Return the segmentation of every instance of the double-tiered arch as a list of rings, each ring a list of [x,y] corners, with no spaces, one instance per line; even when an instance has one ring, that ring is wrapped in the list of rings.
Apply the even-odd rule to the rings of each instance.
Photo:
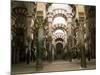
[[[52,33],[55,44],[56,43],[59,41],[63,43],[64,43],[68,42],[66,41],[67,37],[67,33],[68,25],[67,27],[68,19],[68,18],[72,18],[74,15],[73,11],[73,7],[71,5],[59,4],[51,4],[51,6],[49,6],[47,16],[48,14],[48,22],[51,22]]]

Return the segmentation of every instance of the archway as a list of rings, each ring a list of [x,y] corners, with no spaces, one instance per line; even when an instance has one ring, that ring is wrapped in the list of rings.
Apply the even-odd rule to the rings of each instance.
[[[62,53],[63,55],[63,44],[61,43],[57,43],[56,46],[56,58],[57,60],[61,60],[63,57]]]
[[[64,48],[67,42],[67,38],[70,36],[68,36],[70,31],[69,32],[70,28],[69,23],[72,22],[72,18],[74,15],[73,11],[73,7],[70,5],[56,4],[51,4],[51,6],[49,6],[47,16],[48,14],[48,17],[49,27],[50,25],[49,29],[51,33],[52,39],[52,43],[55,47],[55,53],[56,59],[62,59],[64,54],[62,53],[66,50]]]

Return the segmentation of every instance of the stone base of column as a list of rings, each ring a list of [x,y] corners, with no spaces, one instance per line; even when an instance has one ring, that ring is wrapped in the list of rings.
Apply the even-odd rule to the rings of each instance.
[[[42,60],[41,59],[37,59],[36,66],[36,70],[39,71],[43,69],[43,68]]]
[[[86,68],[87,66],[86,67],[86,62],[85,61],[81,61],[81,66],[82,68]]]
[[[72,62],[72,59],[69,59],[69,62]]]
[[[86,59],[85,48],[83,47],[81,47],[81,66],[82,68],[86,68]]]

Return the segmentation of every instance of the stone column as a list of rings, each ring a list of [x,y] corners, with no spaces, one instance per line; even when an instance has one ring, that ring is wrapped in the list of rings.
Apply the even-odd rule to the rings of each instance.
[[[71,63],[72,59],[72,27],[71,29],[72,25],[71,23],[73,22],[68,22],[68,40],[67,38],[68,42],[68,50],[67,51],[68,59]]]
[[[52,62],[54,60],[55,56],[55,49],[53,43],[52,45]]]
[[[28,63],[30,63],[32,55],[31,51],[32,53],[32,42],[33,38],[32,33],[33,35],[33,30],[32,29],[34,24],[33,21],[33,17],[30,15],[28,15],[27,18],[27,23],[25,35],[25,39],[27,44],[26,47],[27,45],[27,50],[26,48],[27,52],[26,55]]]
[[[51,63],[52,59],[52,17],[49,18],[48,16],[48,23],[49,21],[48,26],[48,45],[49,43],[48,54],[49,58],[48,59]]]
[[[84,23],[80,23],[80,39],[81,37],[80,46],[81,58],[81,67],[84,68],[86,67],[86,54],[85,49],[84,36]]]
[[[37,46],[36,53],[36,69],[39,70],[43,67],[42,62],[43,56],[44,42],[44,35],[43,22],[43,16],[37,16],[37,28],[36,33],[37,31],[36,38],[37,36],[36,41],[37,39],[36,44],[36,48]]]
[[[82,5],[77,5],[77,12],[78,16],[77,14],[79,26],[79,46],[81,59],[80,63],[82,68],[86,68],[86,58],[85,47],[85,43],[84,40],[85,42],[84,37],[84,28],[85,30],[84,26],[86,18],[85,11],[85,7]]]

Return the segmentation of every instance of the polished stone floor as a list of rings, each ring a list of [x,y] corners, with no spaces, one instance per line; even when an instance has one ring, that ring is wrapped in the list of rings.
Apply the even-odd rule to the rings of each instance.
[[[55,72],[60,71],[70,71],[79,70],[83,70],[96,69],[96,63],[95,59],[90,60],[92,61],[87,61],[87,67],[85,68],[81,68],[80,65],[80,60],[74,59],[76,60],[72,60],[72,62],[60,60],[54,61],[50,63],[49,63],[45,61],[43,63],[43,68],[42,69],[37,71],[35,67],[35,63],[32,63],[32,62],[29,64],[28,65],[25,63],[18,64],[12,65],[12,74],[16,74],[14,73],[18,74],[31,73],[45,72],[52,72],[57,71]]]

